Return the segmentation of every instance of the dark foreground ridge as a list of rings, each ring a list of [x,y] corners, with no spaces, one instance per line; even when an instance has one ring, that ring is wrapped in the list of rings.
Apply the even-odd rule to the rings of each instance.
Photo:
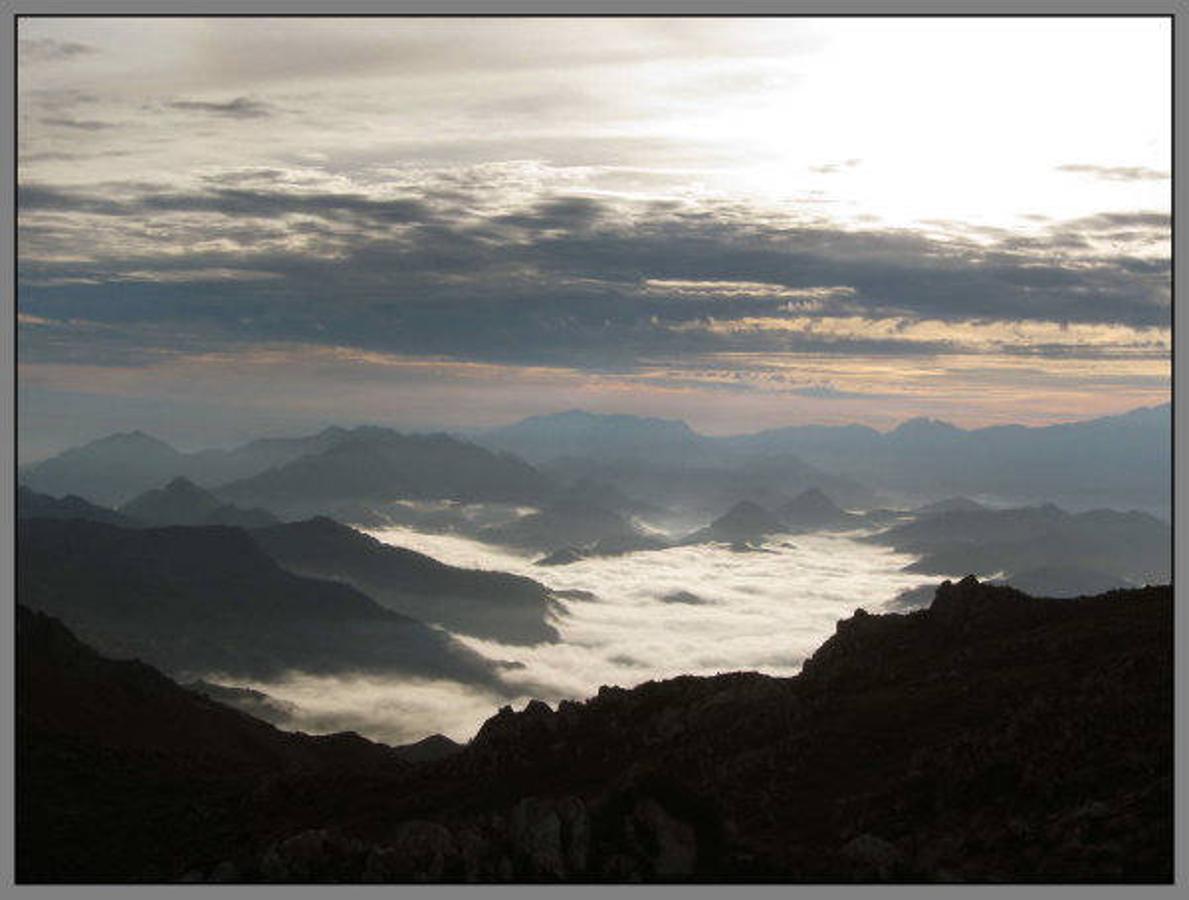
[[[1172,590],[1168,586],[1121,591],[1076,600],[1041,600],[969,579],[940,587],[931,608],[904,615],[854,614],[791,679],[741,673],[650,682],[634,689],[604,688],[587,702],[500,710],[463,750],[411,763],[357,737],[310,738],[285,734],[172,685],[148,666],[102,660],[45,617],[21,616],[18,630],[17,859],[19,881],[577,881],[694,880],[803,882],[878,881],[1166,882],[1172,880]],[[218,714],[232,725],[208,728],[201,718]]]

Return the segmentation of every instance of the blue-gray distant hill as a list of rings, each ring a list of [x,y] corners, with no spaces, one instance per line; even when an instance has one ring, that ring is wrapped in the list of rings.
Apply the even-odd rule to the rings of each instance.
[[[913,419],[886,433],[862,426],[797,426],[720,439],[721,445],[739,453],[760,456],[782,451],[795,454],[809,463],[883,489],[927,497],[941,497],[954,494],[990,495],[1006,502],[1053,501],[1079,510],[1097,507],[1141,508],[1168,519],[1171,508],[1171,406],[1164,404],[1113,416],[1043,427],[1008,425],[966,430],[933,419]]]
[[[50,495],[73,494],[106,506],[117,506],[148,490],[158,487],[178,477],[184,477],[200,486],[208,487],[247,477],[306,455],[321,452],[352,436],[352,431],[333,426],[313,435],[291,438],[273,438],[257,440],[233,449],[208,449],[190,453],[181,452],[163,441],[139,431],[111,435],[65,451],[47,460],[24,467],[19,471],[19,480],[32,489]]]
[[[1073,514],[1051,504],[1009,509],[955,509],[923,516],[871,536],[868,540],[920,557],[907,570],[925,574],[948,575],[969,572],[990,576],[1005,573],[1007,582],[1045,591],[1053,595],[1076,595],[1108,583],[1112,586],[1165,583],[1171,580],[1171,528],[1165,523],[1145,513],[1096,510]]]
[[[586,457],[608,462],[633,460],[663,461],[669,464],[705,464],[722,462],[724,455],[714,444],[679,420],[623,415],[596,414],[577,410],[531,417],[511,425],[482,432],[474,437],[477,442],[492,448],[511,452],[533,463],[540,463],[566,457]]]
[[[555,491],[551,482],[529,464],[511,455],[495,452],[443,434],[403,434],[380,428],[359,428],[349,438],[319,453],[307,455],[249,478],[227,484],[215,491],[222,499],[240,506],[261,507],[283,516],[300,517],[326,512],[342,504],[382,504],[401,499],[444,499],[477,502],[537,504],[545,500]]]

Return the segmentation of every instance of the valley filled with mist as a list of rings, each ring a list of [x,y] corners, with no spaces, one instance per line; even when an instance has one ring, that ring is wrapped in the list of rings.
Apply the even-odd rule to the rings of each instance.
[[[1069,512],[1051,501],[1067,497],[1063,482],[1025,506],[1018,500],[1072,445],[1083,445],[1065,478],[1135,506],[1160,506],[1148,483],[1169,461],[1169,408],[1163,406],[1108,419],[1034,429],[965,432],[938,422],[910,422],[886,434],[850,428],[786,429],[725,440],[702,437],[682,422],[568,412],[463,437],[403,433],[373,426],[252,442],[229,450],[184,453],[145,433],[112,435],[21,470],[21,601],[54,614],[106,653],[144,659],[183,680],[231,690],[222,695],[280,726],[315,733],[350,731],[390,744],[409,744],[436,734],[464,744],[501,705],[584,699],[605,686],[632,687],[651,680],[745,670],[790,677],[854,610],[901,611],[927,606],[939,581],[973,574],[1047,596],[1073,596],[1170,580],[1168,523],[1136,509]],[[977,448],[989,441],[1017,463],[990,480],[979,468]],[[82,583],[107,585],[104,602],[68,597]],[[941,486],[925,493],[917,480],[927,464]],[[1118,466],[1121,456],[1145,454],[1151,466]],[[871,480],[876,459],[888,477]]]

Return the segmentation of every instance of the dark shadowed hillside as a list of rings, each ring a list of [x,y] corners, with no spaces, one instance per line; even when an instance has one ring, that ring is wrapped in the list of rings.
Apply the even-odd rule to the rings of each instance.
[[[242,780],[191,777],[205,730],[177,747],[167,736],[199,714],[179,704],[138,721],[136,707],[116,702],[117,715],[134,720],[119,730],[85,712],[107,694],[123,695],[116,671],[80,649],[51,656],[21,628],[19,658],[53,663],[21,668],[18,833],[24,876],[33,880],[200,879],[245,881],[585,881],[686,880],[823,882],[876,881],[1168,882],[1172,876],[1172,592],[1168,587],[1116,592],[1079,600],[1042,600],[968,579],[940,586],[931,607],[905,616],[856,613],[806,663],[802,675],[784,679],[746,673],[648,683],[632,690],[605,688],[585,703],[564,702],[556,711],[535,700],[519,713],[507,708],[486,722],[466,749],[415,765],[379,763],[293,771],[282,757],[247,790]],[[57,685],[85,685],[81,702]]]
[[[59,617],[101,651],[117,657],[140,657],[173,673],[219,672],[260,677],[274,676],[292,669],[313,672],[378,671],[452,678],[471,682],[494,683],[494,666],[441,632],[380,606],[349,585],[299,576],[284,570],[243,530],[227,527],[128,529],[81,521],[24,520],[18,528],[17,590],[23,604]]]
[[[418,552],[391,546],[325,517],[255,530],[252,536],[268,554],[290,571],[348,582],[389,608],[424,621],[440,624],[454,631],[521,645],[556,640],[559,636],[548,620],[553,604],[549,590],[531,579],[504,573],[463,569],[446,565]]]
[[[129,517],[111,509],[93,504],[78,496],[70,495],[61,498],[57,498],[36,492],[22,485],[17,488],[16,515],[17,519],[34,518],[59,519],[80,519],[116,525],[131,526],[135,524]]]
[[[120,511],[132,519],[151,526],[192,525],[223,525],[249,528],[266,526],[277,523],[276,517],[262,509],[244,509],[226,503],[184,477],[177,477],[162,487],[149,490],[121,506]]]
[[[18,605],[16,613],[17,880],[22,881],[177,880],[176,862],[187,859],[214,859],[241,840],[252,840],[250,828],[237,814],[243,798],[283,772],[298,770],[324,772],[329,778],[339,771],[398,770],[404,765],[393,750],[350,733],[318,737],[288,733],[175,684],[142,661],[110,661],[77,640],[58,620]]]

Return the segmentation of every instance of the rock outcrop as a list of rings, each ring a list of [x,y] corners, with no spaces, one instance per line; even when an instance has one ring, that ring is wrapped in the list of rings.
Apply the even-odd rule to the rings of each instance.
[[[75,767],[102,757],[113,761],[46,799],[31,788],[61,778],[65,743],[47,757],[45,735],[22,731],[17,854],[31,880],[54,878],[338,882],[503,881],[948,882],[1168,882],[1172,877],[1172,590],[1164,586],[1071,600],[1041,600],[969,578],[940,586],[930,608],[902,615],[855,611],[791,679],[741,672],[600,689],[589,701],[501,709],[460,752],[416,764],[271,769],[219,782],[190,780],[167,795],[203,810],[203,821],[223,823],[184,848],[138,843],[135,864],[109,850],[128,822],[129,791],[145,821],[171,810],[119,746],[71,743]],[[107,823],[102,839],[75,834],[73,844],[53,843],[49,823],[80,819],[80,809]],[[23,717],[56,700],[37,684],[26,684],[19,705]],[[156,761],[157,778],[176,778],[167,753]]]

